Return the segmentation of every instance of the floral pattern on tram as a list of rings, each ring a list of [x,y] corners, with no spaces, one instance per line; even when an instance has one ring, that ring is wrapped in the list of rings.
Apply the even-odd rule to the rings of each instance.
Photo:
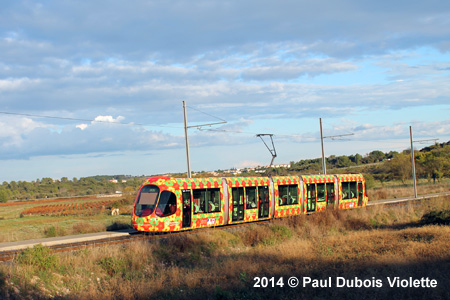
[[[154,212],[148,216],[144,217],[139,217],[133,214],[132,221],[133,225],[137,230],[148,231],[166,232],[173,231],[178,231],[182,230],[182,209],[183,205],[182,200],[182,190],[221,188],[222,180],[219,178],[205,178],[183,179],[176,179],[163,176],[159,176],[157,177],[151,177],[146,180],[143,185],[154,185],[159,187],[159,192],[168,191],[176,195],[176,212],[170,216],[164,217],[158,217]],[[207,214],[193,214],[191,210],[192,220],[192,228],[198,228],[202,227],[223,225],[224,221],[223,214],[219,212]],[[220,211],[224,211],[223,193],[220,193],[220,202],[221,204]]]
[[[366,206],[368,202],[368,198],[366,192],[365,180],[362,174],[344,174],[342,175],[334,175],[338,178],[339,184],[339,191],[338,195],[339,201],[339,209],[345,209],[363,206]]]
[[[317,211],[322,211],[329,207],[335,207],[336,195],[337,188],[335,182],[335,175],[302,175],[303,187],[303,196],[304,202],[303,213],[311,213]]]
[[[270,203],[271,197],[269,189],[270,183],[270,179],[267,177],[233,177],[229,178],[226,178],[228,184],[229,206],[229,223],[241,223],[255,221],[261,219],[265,219],[270,217]]]
[[[193,200],[191,210],[192,222],[190,228],[184,228],[187,229],[191,229],[224,225],[224,219],[223,214],[225,207],[223,195],[222,180],[221,178],[193,178],[191,179],[178,179],[180,185],[184,190],[188,189],[192,189],[192,198]],[[199,199],[195,197],[200,188],[207,192],[203,189],[211,190],[209,189],[215,189],[218,191],[214,194],[218,194],[220,198],[220,205],[216,208],[214,212],[203,212],[198,209],[198,203]],[[205,205],[214,205],[211,203],[205,203]]]
[[[274,183],[275,205],[275,211],[274,216],[275,218],[280,217],[291,216],[301,214],[301,199],[302,199],[301,195],[300,182],[299,177],[295,176],[277,176],[272,178]]]

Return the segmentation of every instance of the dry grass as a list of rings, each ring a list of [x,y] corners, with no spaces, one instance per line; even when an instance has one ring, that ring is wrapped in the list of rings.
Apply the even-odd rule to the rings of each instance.
[[[372,189],[368,189],[367,193],[370,201],[386,199],[390,199],[406,197],[414,196],[413,180],[411,180],[404,183],[400,182],[389,182],[379,185]],[[418,180],[417,187],[417,191],[418,195],[423,195],[437,193],[448,192],[450,189],[450,180],[442,180],[441,182],[433,183],[427,180],[422,179]]]
[[[450,227],[434,225],[422,226],[420,222],[423,215],[432,211],[450,211],[449,199],[440,199],[420,205],[385,208],[379,207],[344,211],[332,210],[319,214],[276,220],[268,224],[252,225],[230,231],[219,229],[178,236],[170,236],[158,242],[137,242],[121,246],[97,248],[57,255],[58,265],[44,269],[25,263],[18,263],[0,266],[0,298],[10,299],[21,298],[48,298],[57,296],[63,299],[285,299],[309,298],[324,299],[336,298],[359,299],[363,298],[378,299],[448,299],[450,295],[447,287],[450,282],[448,272],[450,265]],[[262,289],[253,287],[255,276],[283,277],[285,285],[290,276],[324,279],[342,276],[350,280],[357,278],[383,281],[383,288],[324,288],[300,287],[293,289],[286,286]],[[438,287],[433,289],[419,288],[388,288],[387,276],[411,277],[416,278],[427,277],[438,280]]]
[[[126,200],[122,200],[115,198],[111,198],[111,205],[119,205],[121,215],[117,216],[111,216],[109,209],[104,209],[92,215],[50,216],[24,216],[20,214],[25,210],[41,205],[47,201],[56,202],[61,205],[68,204],[75,200],[49,200],[5,203],[0,209],[0,243],[39,238],[105,231],[115,224],[122,224],[121,227],[126,226],[131,226],[130,221],[131,217],[132,203]],[[105,200],[93,198],[94,199],[75,199],[77,203],[100,202]]]

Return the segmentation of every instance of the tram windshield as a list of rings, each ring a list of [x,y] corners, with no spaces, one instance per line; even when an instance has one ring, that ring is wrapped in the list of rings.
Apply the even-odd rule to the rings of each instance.
[[[135,214],[139,217],[143,217],[147,216],[151,214],[155,208],[159,193],[159,189],[157,186],[153,185],[145,185],[141,190],[137,201],[135,207]]]

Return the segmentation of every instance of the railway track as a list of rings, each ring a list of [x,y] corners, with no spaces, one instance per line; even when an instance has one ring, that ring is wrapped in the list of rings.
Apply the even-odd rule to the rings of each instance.
[[[192,231],[185,231],[176,233],[164,234],[148,234],[132,230],[117,232],[107,232],[73,236],[67,237],[51,238],[36,240],[7,243],[0,244],[0,262],[13,260],[19,253],[26,249],[34,246],[40,244],[50,248],[52,252],[60,252],[71,251],[94,247],[127,243],[132,241],[143,240],[154,240],[163,239],[169,236],[189,234],[198,232],[204,230],[209,230],[212,228],[205,228]],[[393,206],[400,205],[405,205],[412,202],[422,201],[444,196],[450,196],[450,192],[434,194],[420,196],[416,198],[412,197],[393,199],[381,200],[370,202],[367,207],[379,205]],[[247,224],[238,224],[220,227],[227,230],[230,229],[234,230],[239,227],[249,225]],[[270,222],[268,221],[262,221],[257,224]]]

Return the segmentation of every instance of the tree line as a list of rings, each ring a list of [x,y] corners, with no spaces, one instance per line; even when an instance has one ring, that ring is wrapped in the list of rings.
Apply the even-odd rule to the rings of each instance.
[[[9,200],[20,200],[78,196],[83,195],[112,194],[118,191],[131,193],[137,190],[144,180],[145,176],[135,177],[123,175],[99,176],[69,179],[65,176],[59,180],[48,178],[38,179],[32,182],[20,181],[3,182],[0,186],[0,202],[5,202]],[[410,149],[399,152],[391,151],[387,153],[377,150],[371,152],[363,156],[359,154],[344,156],[336,156],[332,155],[326,158],[328,174],[338,173],[361,172],[368,178],[384,182],[384,181],[399,180],[404,182],[412,177],[411,154]],[[437,144],[415,151],[416,178],[424,178],[434,182],[438,181],[445,177],[450,179],[450,142]],[[322,173],[322,158],[301,160],[297,162],[292,161],[289,168],[271,168],[266,170],[265,176],[316,174]],[[263,174],[248,170],[243,176],[260,176]],[[201,176],[208,176],[207,172],[197,175]],[[228,174],[219,174],[219,176],[231,176]],[[117,183],[111,182],[110,179],[116,179]],[[176,177],[184,174],[172,174]]]
[[[48,198],[70,197],[86,195],[109,194],[113,194],[118,191],[128,193],[136,191],[143,182],[145,177],[134,177],[122,175],[116,176],[98,176],[68,179],[66,176],[58,180],[50,178],[44,178],[29,182],[25,181],[14,181],[8,182],[4,181],[0,187],[0,202],[5,202],[9,200],[26,200]],[[109,181],[113,179],[117,180],[117,183]]]
[[[332,155],[326,158],[327,169],[327,173],[361,172],[367,176],[382,182],[386,181],[399,180],[404,182],[412,177],[411,150],[408,149],[401,152],[391,151],[387,153],[377,150],[371,152],[363,156],[358,154],[347,156],[336,156]],[[450,179],[450,140],[449,142],[433,145],[414,152],[416,173],[416,177],[426,179],[435,182],[440,180],[445,177]],[[322,158],[301,160],[297,162],[292,161],[289,168],[272,168],[266,171],[266,175],[275,176],[281,176],[291,174],[318,174],[322,173]]]

